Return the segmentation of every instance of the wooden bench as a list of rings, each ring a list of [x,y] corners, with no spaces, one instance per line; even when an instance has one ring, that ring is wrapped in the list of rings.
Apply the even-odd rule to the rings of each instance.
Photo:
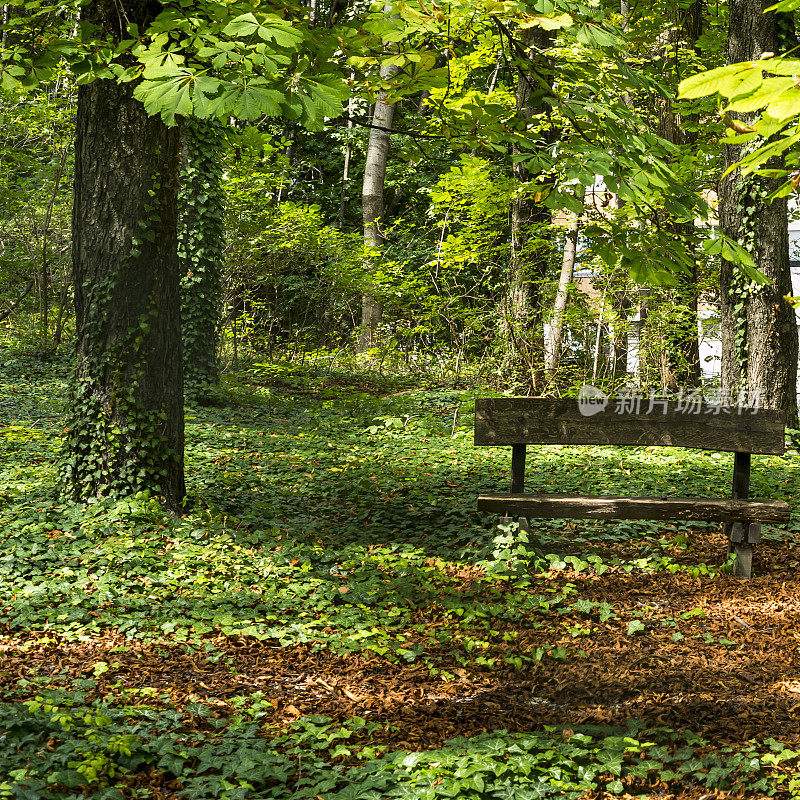
[[[579,404],[578,399],[508,398],[478,399],[476,404],[474,444],[481,446],[512,445],[512,477],[510,494],[480,494],[477,509],[520,518],[525,527],[529,518],[548,518],[692,520],[724,522],[729,542],[728,552],[736,552],[735,575],[752,576],[752,546],[760,540],[762,523],[787,523],[791,515],[787,501],[749,498],[751,454],[784,454],[785,415],[775,410],[728,407],[707,404],[641,399],[639,406],[627,398],[610,398],[604,407]],[[526,446],[530,444],[652,446],[693,448],[734,453],[732,498],[725,498],[541,495],[524,493]],[[587,477],[591,476],[591,465],[587,463]]]

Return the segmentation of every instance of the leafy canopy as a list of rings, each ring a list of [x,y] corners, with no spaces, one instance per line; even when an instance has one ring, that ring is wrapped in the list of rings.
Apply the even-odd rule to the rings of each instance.
[[[754,174],[769,178],[786,177],[798,166],[798,156],[792,149],[800,139],[800,127],[797,122],[800,111],[800,58],[776,56],[772,53],[764,53],[761,59],[731,64],[690,76],[679,84],[679,99],[695,99],[719,95],[720,114],[728,129],[727,144],[754,144],[744,149],[741,160],[729,168],[728,172],[738,168],[745,174]],[[797,0],[785,0],[767,9],[766,13],[794,11],[800,4]],[[787,181],[773,196],[787,196],[797,185],[796,179]],[[767,163],[771,158],[784,155],[787,169],[769,167]],[[747,121],[732,118],[733,113],[746,116]]]
[[[82,0],[69,0],[59,6],[58,19],[52,7],[41,0],[29,3],[29,16],[12,17],[3,29],[12,34],[12,43],[0,53],[0,83],[4,88],[29,87],[50,79],[60,63],[65,61],[83,84],[102,78],[137,83],[134,93],[151,115],[159,114],[169,126],[175,124],[176,115],[224,119],[233,116],[247,120],[279,116],[317,128],[325,117],[337,116],[350,92],[331,55],[329,44],[313,37],[298,10],[287,6],[266,10],[260,2],[230,2],[178,0],[166,6],[144,32],[135,24],[125,25],[125,38],[115,42],[87,22],[73,24]],[[50,34],[39,38],[34,33],[43,26]]]

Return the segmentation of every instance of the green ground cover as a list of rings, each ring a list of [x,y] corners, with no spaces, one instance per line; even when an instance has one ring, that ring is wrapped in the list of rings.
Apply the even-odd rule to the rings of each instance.
[[[84,506],[63,503],[54,487],[68,364],[4,349],[0,359],[0,797],[517,798],[729,793],[800,795],[796,694],[800,692],[792,626],[783,619],[798,601],[796,539],[799,525],[767,529],[752,583],[733,580],[720,533],[711,524],[538,521],[530,538],[474,510],[478,491],[503,489],[509,481],[509,448],[473,448],[471,411],[480,390],[424,386],[367,375],[321,374],[286,365],[257,365],[225,377],[216,404],[187,408],[186,472],[190,503],[182,517],[168,517],[148,495]],[[730,483],[731,455],[674,450],[548,447],[530,452],[530,488],[562,492],[725,495]],[[753,493],[792,499],[798,484],[798,453],[754,460]],[[730,664],[781,701],[759,696],[748,715],[736,685],[721,693]],[[661,694],[650,688],[685,662]],[[685,711],[704,697],[711,710],[697,716]],[[714,702],[727,721],[714,727]],[[753,666],[757,647],[772,654]]]

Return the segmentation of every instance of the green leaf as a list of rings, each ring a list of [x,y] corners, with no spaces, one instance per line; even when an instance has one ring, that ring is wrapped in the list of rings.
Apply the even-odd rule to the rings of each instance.
[[[724,96],[729,97],[735,97],[748,95],[760,87],[763,81],[763,75],[760,67],[752,66],[736,73],[725,76],[720,80],[717,91]]]
[[[793,86],[794,78],[777,77],[765,79],[757,90],[745,96],[736,96],[727,107],[726,111],[747,113],[758,110],[778,99],[787,90]]]
[[[245,37],[253,35],[261,25],[252,12],[239,15],[232,20],[223,28],[222,32],[228,36]]]
[[[519,27],[528,27],[537,26],[548,31],[570,27],[575,23],[570,15],[565,13],[555,14],[543,16],[536,16],[529,22]]]
[[[679,83],[678,99],[695,99],[715,94],[719,92],[722,85],[738,74],[753,69],[750,63],[735,64],[717,68],[691,76]]]
[[[277,116],[281,114],[281,104],[284,100],[284,96],[276,90],[268,88],[266,80],[262,78],[254,78],[249,81],[245,81],[239,84],[222,84],[223,90],[220,96],[210,101],[208,105],[209,112],[220,118],[230,115],[246,120],[254,121],[264,116]]]
[[[169,78],[157,80],[144,80],[134,88],[134,97],[142,101],[148,113],[152,115],[159,114],[167,125],[174,125],[176,115],[191,115],[193,110],[192,95],[193,74],[186,69]]]
[[[643,621],[638,619],[634,619],[629,622],[627,626],[627,635],[630,636],[642,631],[644,631],[646,627]]]

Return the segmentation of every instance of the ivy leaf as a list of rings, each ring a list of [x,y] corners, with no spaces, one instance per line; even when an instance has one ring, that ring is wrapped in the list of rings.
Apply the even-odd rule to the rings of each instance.
[[[630,636],[645,630],[645,624],[641,620],[635,619],[629,622],[627,628],[627,635]]]

